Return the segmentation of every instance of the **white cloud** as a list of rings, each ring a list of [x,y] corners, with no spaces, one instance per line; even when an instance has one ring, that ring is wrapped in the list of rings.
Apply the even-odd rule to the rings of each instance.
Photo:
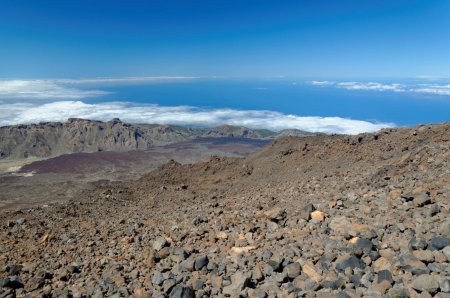
[[[381,91],[388,91],[401,92],[405,91],[403,85],[396,83],[390,84],[386,84],[374,82],[342,82],[335,85],[339,88],[343,88],[349,90],[360,90]]]
[[[318,81],[310,81],[309,84],[320,87],[332,87],[344,89],[354,91],[367,91],[390,92],[401,92],[418,93],[434,95],[449,96],[450,94],[450,85],[428,84],[409,84],[391,83],[367,82],[357,82],[353,81],[349,82]]]
[[[329,81],[317,81],[313,80],[315,81],[310,81],[309,83],[316,86],[331,86],[335,84],[335,82]]]
[[[448,85],[423,85],[423,86],[413,90],[415,91],[413,92],[425,93],[429,94],[442,95],[450,95],[450,84]]]
[[[42,121],[64,121],[68,118],[74,117],[105,121],[118,117],[125,121],[133,123],[153,123],[208,127],[212,127],[222,124],[241,125],[251,128],[264,128],[278,131],[284,129],[299,129],[314,132],[354,134],[365,132],[373,132],[382,128],[395,126],[391,123],[378,123],[335,117],[307,117],[295,115],[289,115],[273,111],[255,110],[213,109],[204,109],[187,106],[178,106],[172,107],[149,104],[135,104],[123,102],[117,102],[89,104],[79,101],[59,101],[45,104],[31,103],[15,103],[2,105],[2,111],[0,115],[0,126],[22,123],[34,123]]]
[[[83,90],[75,88],[70,88],[50,80],[10,80],[6,81],[0,81],[0,98],[5,100],[12,99],[47,99],[51,100],[60,99],[79,99],[89,97],[93,97],[108,94],[108,92],[97,90]]]
[[[185,77],[177,76],[173,77],[163,76],[157,77],[136,77],[114,78],[71,79],[48,79],[26,80],[0,80],[0,99],[10,100],[19,99],[25,99],[70,100],[76,100],[91,97],[95,97],[109,94],[109,92],[98,90],[87,90],[79,87],[82,85],[107,85],[130,84],[155,83],[191,80],[197,79],[200,77]]]
[[[54,81],[58,83],[65,84],[121,84],[144,83],[156,83],[178,81],[185,81],[199,79],[202,77],[188,76],[156,76],[154,77],[134,77],[112,78],[105,77],[103,78],[98,78],[76,79],[55,79]]]

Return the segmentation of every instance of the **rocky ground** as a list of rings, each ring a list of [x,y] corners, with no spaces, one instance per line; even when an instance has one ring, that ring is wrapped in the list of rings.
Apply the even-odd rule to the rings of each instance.
[[[111,187],[99,188],[73,201],[12,212],[4,212],[0,217],[0,297],[225,297],[450,297],[450,124],[383,130],[377,133],[354,136],[324,136],[282,138],[247,158],[209,158],[195,164],[187,165],[171,162],[133,182]]]
[[[114,184],[118,182],[138,179],[142,175],[173,159],[183,163],[193,163],[211,155],[224,156],[243,157],[253,153],[270,142],[269,140],[229,137],[222,138],[218,137],[202,138],[161,146],[156,146],[146,150],[136,150],[123,152],[113,151],[107,151],[88,153],[72,153],[42,160],[22,160],[16,162],[0,162],[0,210],[26,208],[57,202],[62,202],[71,199],[78,199],[82,191],[94,188],[99,185]],[[25,161],[30,163],[24,165]]]

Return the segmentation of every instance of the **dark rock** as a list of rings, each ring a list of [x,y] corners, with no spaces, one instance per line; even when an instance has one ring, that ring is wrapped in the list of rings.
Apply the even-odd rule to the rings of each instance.
[[[313,204],[309,204],[307,205],[301,209],[298,216],[299,216],[299,218],[309,221],[310,217],[311,212],[315,211],[315,208]]]
[[[3,278],[5,279],[0,279],[0,287],[8,287],[10,282],[11,281],[7,278]]]
[[[408,245],[410,249],[417,250],[424,250],[427,246],[427,242],[423,239],[417,239],[415,238],[411,240],[410,241]]]
[[[180,285],[176,285],[172,290],[170,293],[169,298],[195,298],[195,296],[193,288],[189,286]]]
[[[365,254],[369,254],[372,250],[373,246],[373,244],[370,240],[363,238],[358,238],[354,244],[353,243],[354,247],[360,248]]]
[[[358,268],[362,269],[366,268],[364,262],[360,259],[353,255],[349,255],[347,256],[342,256],[337,259],[335,263],[336,269],[339,271],[345,271],[346,268],[352,268],[350,269]]]
[[[323,288],[327,288],[336,290],[342,288],[345,284],[345,280],[342,278],[337,278],[339,279],[331,280],[326,280],[322,281],[321,285]]]
[[[16,265],[12,265],[9,270],[9,274],[12,275],[18,275],[21,271],[23,268],[23,266],[19,264],[14,264]]]
[[[436,237],[430,240],[432,241],[429,242],[429,246],[431,250],[440,250],[447,246],[450,246],[450,238],[444,237]]]
[[[274,271],[278,272],[282,269],[282,265],[283,259],[281,256],[274,256],[268,261],[268,265],[272,267]]]
[[[393,280],[391,272],[388,270],[382,270],[378,272],[377,277],[377,283],[382,283],[380,282],[386,281],[390,283],[391,285],[393,282]]]
[[[204,267],[208,265],[208,260],[209,262],[207,255],[200,257],[195,260],[194,267],[196,271],[200,270]]]
[[[350,282],[351,282],[357,287],[359,287],[361,284],[361,275],[360,275],[354,274],[356,275],[351,275],[349,278]]]
[[[14,277],[9,280],[9,283],[5,286],[13,289],[17,289],[25,287],[24,286],[24,285],[19,278],[20,277]]]

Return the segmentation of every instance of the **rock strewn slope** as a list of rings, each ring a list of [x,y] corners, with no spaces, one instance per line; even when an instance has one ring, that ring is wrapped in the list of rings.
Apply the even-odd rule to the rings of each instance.
[[[450,124],[443,124],[381,131],[377,133],[354,136],[319,136],[303,138],[283,138],[248,158],[210,158],[194,165],[183,165],[172,162],[132,183],[111,188],[100,189],[80,201],[6,214],[1,217],[1,288],[6,298],[27,293],[52,296],[135,297],[199,297],[220,296],[239,297],[448,297],[450,290],[450,149]]]

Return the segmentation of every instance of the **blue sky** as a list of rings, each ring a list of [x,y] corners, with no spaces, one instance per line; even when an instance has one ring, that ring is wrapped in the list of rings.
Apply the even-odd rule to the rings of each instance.
[[[222,1],[176,1],[172,0],[142,1],[82,1],[10,1],[2,0],[0,12],[0,77],[7,78],[150,76],[159,75],[246,77],[273,77],[282,76],[320,79],[341,78],[403,78],[419,76],[449,77],[450,66],[450,0],[405,0],[279,1]]]
[[[450,121],[450,0],[307,0],[286,1],[276,0],[213,0],[203,1],[147,0],[138,1],[108,0],[47,1],[0,0],[0,125],[49,121],[63,121],[70,117],[106,120],[116,117],[135,123],[158,123],[194,126],[213,126],[225,123],[277,130],[292,128],[313,131],[356,134],[386,127]]]

